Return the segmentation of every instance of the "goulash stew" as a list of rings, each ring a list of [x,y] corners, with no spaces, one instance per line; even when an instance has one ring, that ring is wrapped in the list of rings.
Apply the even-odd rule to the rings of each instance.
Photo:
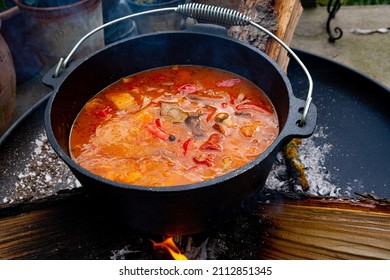
[[[247,163],[260,154],[272,143],[279,133],[278,119],[272,104],[262,91],[251,82],[230,72],[208,67],[183,65],[158,68],[142,72],[126,77],[107,87],[86,103],[73,124],[70,137],[70,149],[72,158],[82,167],[98,175],[114,181],[145,186],[167,186],[189,184],[211,179],[229,172]]]

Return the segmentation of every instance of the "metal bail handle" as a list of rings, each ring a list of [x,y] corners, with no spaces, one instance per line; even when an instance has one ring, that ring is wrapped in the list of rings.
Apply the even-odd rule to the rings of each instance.
[[[305,73],[307,77],[309,82],[309,86],[306,101],[303,110],[301,119],[297,125],[302,126],[306,123],[306,120],[312,99],[313,82],[310,74],[306,67],[296,54],[281,40],[271,32],[265,28],[256,23],[251,20],[251,18],[237,11],[230,9],[208,5],[196,3],[187,4],[179,5],[176,11],[184,16],[190,17],[198,20],[202,20],[226,25],[241,25],[239,26],[247,25],[251,25],[264,32],[278,42],[283,48],[287,50],[290,55],[296,60],[301,67]]]
[[[311,75],[304,64],[294,52],[279,38],[267,29],[252,21],[251,18],[237,11],[221,7],[196,3],[190,3],[188,4],[179,5],[176,7],[169,7],[146,11],[122,17],[107,23],[100,26],[91,31],[83,37],[79,41],[70,52],[66,58],[61,58],[55,69],[54,77],[58,77],[60,70],[66,68],[72,56],[81,44],[92,35],[98,31],[110,25],[117,23],[117,22],[135,17],[153,13],[171,12],[173,11],[179,13],[184,16],[198,20],[202,20],[210,22],[232,26],[238,26],[251,25],[264,32],[271,37],[281,45],[297,62],[300,65],[307,77],[309,84],[306,100],[304,105],[301,119],[298,124],[300,127],[305,125],[308,113],[312,100],[313,83]]]

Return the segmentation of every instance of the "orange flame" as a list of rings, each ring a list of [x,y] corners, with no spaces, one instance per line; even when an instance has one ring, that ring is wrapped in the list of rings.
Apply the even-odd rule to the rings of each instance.
[[[161,242],[157,242],[151,241],[153,244],[154,249],[161,248],[166,249],[171,255],[175,260],[187,260],[186,256],[182,254],[181,253],[177,246],[175,244],[173,240],[173,237],[170,237]]]

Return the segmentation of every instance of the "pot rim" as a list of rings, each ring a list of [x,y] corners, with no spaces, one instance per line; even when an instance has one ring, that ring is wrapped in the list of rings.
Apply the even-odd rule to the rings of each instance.
[[[83,59],[76,60],[71,62],[63,75],[61,79],[59,86],[53,89],[45,113],[45,125],[47,134],[49,141],[57,153],[67,165],[83,175],[89,178],[117,188],[142,192],[163,193],[181,193],[184,191],[191,191],[209,187],[216,187],[221,182],[227,181],[244,173],[250,170],[267,158],[271,154],[287,139],[297,137],[308,137],[313,133],[316,120],[316,110],[315,106],[311,106],[309,115],[315,119],[303,127],[299,127],[297,123],[302,115],[297,110],[303,108],[304,101],[295,97],[293,93],[291,84],[287,76],[281,69],[276,62],[264,53],[245,42],[239,41],[232,38],[215,34],[206,34],[203,32],[184,30],[171,31],[143,34],[122,40],[107,46],[101,50],[91,54]],[[87,62],[92,57],[109,48],[126,41],[148,36],[154,36],[157,34],[166,34],[169,33],[188,33],[199,34],[204,36],[217,37],[234,41],[235,43],[251,49],[256,52],[274,67],[284,82],[286,86],[289,103],[289,108],[285,124],[274,141],[258,156],[242,166],[223,175],[207,180],[190,184],[160,187],[156,186],[146,186],[122,183],[110,180],[97,175],[80,166],[62,149],[54,135],[51,124],[51,112],[52,104],[62,83],[81,65]],[[50,84],[50,79],[53,79],[54,68],[45,76],[46,84]],[[297,102],[303,104],[294,109],[291,105]],[[293,124],[296,128],[296,131],[290,131]]]

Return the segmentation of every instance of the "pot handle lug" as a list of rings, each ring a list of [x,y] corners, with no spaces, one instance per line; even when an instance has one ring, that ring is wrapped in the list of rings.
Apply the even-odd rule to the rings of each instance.
[[[279,151],[295,138],[307,138],[311,136],[314,132],[316,127],[317,121],[317,108],[313,103],[309,108],[306,121],[304,125],[300,125],[300,121],[302,117],[303,110],[305,105],[305,101],[299,98],[293,97],[290,104],[290,114],[282,130],[279,135],[280,140],[275,142],[276,146],[275,150]]]
[[[301,99],[295,98],[295,100],[292,100],[292,111],[293,113],[291,119],[287,121],[292,123],[285,125],[289,128],[285,132],[286,137],[296,138],[294,137],[302,138],[306,138],[312,135],[315,129],[317,122],[317,107],[312,103],[306,114],[306,120],[303,126],[301,123],[301,120],[304,113],[306,103],[307,102]]]
[[[78,65],[82,63],[83,59],[81,59],[74,61],[67,67],[63,69],[62,68],[61,76],[56,74],[56,73],[61,70],[59,69],[60,65],[63,61],[62,57],[59,62],[56,66],[52,68],[44,75],[42,80],[43,84],[53,89],[55,88],[62,83],[62,82],[74,69],[78,67]]]

